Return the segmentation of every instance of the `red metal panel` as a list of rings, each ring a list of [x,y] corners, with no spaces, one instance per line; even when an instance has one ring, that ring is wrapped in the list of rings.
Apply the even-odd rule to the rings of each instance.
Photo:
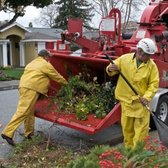
[[[156,59],[154,60],[159,70],[159,72],[160,82],[159,87],[166,88],[168,88],[168,63],[166,63],[163,61]]]
[[[88,73],[92,76],[97,76],[99,80],[104,81],[108,78],[108,76],[105,72],[105,69],[108,64],[109,64],[108,60],[97,58],[80,57],[67,55],[61,55],[59,52],[52,57],[51,62],[57,71],[67,79],[71,76],[77,75],[79,72],[83,72]],[[51,84],[48,95],[51,96],[53,95],[60,89],[60,85],[53,81],[51,81]]]
[[[46,42],[45,46],[46,44],[46,49],[51,50],[49,49],[54,49],[54,42]]]
[[[42,99],[37,102],[35,107],[36,111],[35,116],[46,120],[55,123],[71,128],[90,134],[94,134],[103,129],[119,121],[120,119],[120,104],[117,104],[112,110],[105,118],[101,119],[95,118],[96,117],[92,114],[88,115],[88,119],[86,121],[78,120],[76,118],[75,113],[70,113],[70,114],[63,112],[58,112],[56,104],[51,105],[51,100],[49,99]]]
[[[80,18],[69,18],[68,21],[68,32],[70,33],[74,33],[79,32],[82,37],[83,22],[84,21]]]

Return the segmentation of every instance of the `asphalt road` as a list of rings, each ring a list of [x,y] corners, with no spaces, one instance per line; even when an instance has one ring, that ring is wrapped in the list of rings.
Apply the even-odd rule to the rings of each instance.
[[[114,125],[94,135],[89,135],[63,126],[57,125],[53,125],[53,123],[39,119],[36,119],[36,133],[42,133],[48,136],[50,135],[52,140],[58,144],[70,147],[74,150],[76,150],[87,147],[90,145],[99,144],[107,144],[114,145],[118,143],[122,142],[123,137],[122,136],[121,129],[120,125]],[[7,124],[14,113],[15,112],[18,100],[18,91],[17,89],[7,90],[5,89],[0,91],[0,133],[1,133],[5,125]],[[4,158],[10,153],[11,153],[13,149],[14,148],[9,145],[0,136],[0,160]],[[23,130],[23,126],[21,125],[16,132],[14,138],[14,142],[18,143],[22,141],[24,137],[22,136]]]

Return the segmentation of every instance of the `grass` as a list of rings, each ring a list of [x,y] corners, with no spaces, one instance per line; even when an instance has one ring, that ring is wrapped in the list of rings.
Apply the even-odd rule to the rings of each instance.
[[[41,135],[35,135],[32,140],[24,140],[13,148],[13,152],[9,155],[7,159],[0,161],[0,167],[9,168],[46,168],[44,167],[51,168],[65,168],[70,160],[74,160],[76,158],[76,154],[73,153],[69,148],[61,146],[52,141],[48,142],[48,140],[45,136]]]
[[[0,68],[0,81],[16,80],[19,80],[22,75],[24,70],[23,69],[13,68]]]

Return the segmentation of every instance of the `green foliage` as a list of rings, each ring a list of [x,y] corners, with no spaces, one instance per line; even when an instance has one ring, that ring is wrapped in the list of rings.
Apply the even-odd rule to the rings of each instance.
[[[89,112],[89,110],[87,106],[81,101],[82,102],[77,103],[75,106],[75,110],[77,119],[80,120],[86,120],[87,119],[87,115]]]
[[[89,154],[86,156],[81,156],[79,157],[75,160],[70,162],[67,166],[67,168],[76,168],[82,164],[85,165],[82,167],[86,168],[87,165],[97,168],[99,167],[102,168],[108,168],[106,167],[115,168],[163,168],[167,168],[168,166],[168,152],[167,148],[162,145],[158,140],[154,139],[152,139],[148,137],[148,139],[142,142],[138,143],[135,149],[128,148],[124,148],[124,146],[123,145],[119,145],[115,147],[105,146],[107,145],[101,146],[97,146],[91,149]]]
[[[0,68],[0,81],[16,80],[19,80],[23,73],[23,70],[21,69],[7,68]]]
[[[20,6],[26,6],[24,7],[31,5],[38,7],[43,7],[48,5],[52,3],[54,1],[52,0],[16,0],[18,1],[14,0],[6,0],[5,3],[5,5],[7,5],[11,7],[12,8],[18,8]]]
[[[69,162],[66,168],[97,168],[101,167],[99,165],[99,158],[98,158],[101,153],[104,152],[109,149],[109,146],[105,145],[107,146],[102,145],[104,146],[96,146],[90,150],[90,153],[86,156],[81,156],[77,157],[74,161]]]
[[[68,29],[67,28],[68,20],[69,17],[74,18],[82,18],[86,27],[89,27],[89,23],[94,15],[92,14],[91,13],[93,9],[93,6],[85,0],[70,0],[68,1],[64,0],[60,0],[54,3],[57,5],[58,5],[59,15],[56,17],[55,22],[55,28],[60,28],[64,30]]]
[[[95,80],[88,82],[86,82],[82,76],[79,75],[71,77],[68,81],[68,84],[60,89],[56,95],[53,100],[54,104],[56,102],[60,111],[67,113],[76,113],[76,115],[77,119],[82,120],[86,120],[88,114],[94,114],[98,118],[102,118],[111,111],[114,106],[116,103],[116,101],[114,97],[114,85],[113,87],[111,83],[106,83],[100,84]]]
[[[25,152],[29,146],[30,148],[31,145],[35,145],[41,142],[43,138],[41,135],[37,135],[39,136],[33,136],[32,140],[30,141],[31,140],[27,140],[25,139],[22,143],[16,144],[16,145],[14,149],[14,153],[17,154],[23,152]]]
[[[12,78],[9,78],[1,69],[0,72],[0,81],[12,80],[10,79]]]

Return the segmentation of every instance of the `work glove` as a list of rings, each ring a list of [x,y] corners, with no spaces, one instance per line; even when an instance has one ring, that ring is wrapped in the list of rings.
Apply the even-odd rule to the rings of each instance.
[[[140,97],[140,102],[145,106],[149,106],[149,102],[146,98],[142,97]]]
[[[109,73],[110,72],[114,71],[118,71],[119,69],[117,65],[113,64],[111,64],[108,68]]]

